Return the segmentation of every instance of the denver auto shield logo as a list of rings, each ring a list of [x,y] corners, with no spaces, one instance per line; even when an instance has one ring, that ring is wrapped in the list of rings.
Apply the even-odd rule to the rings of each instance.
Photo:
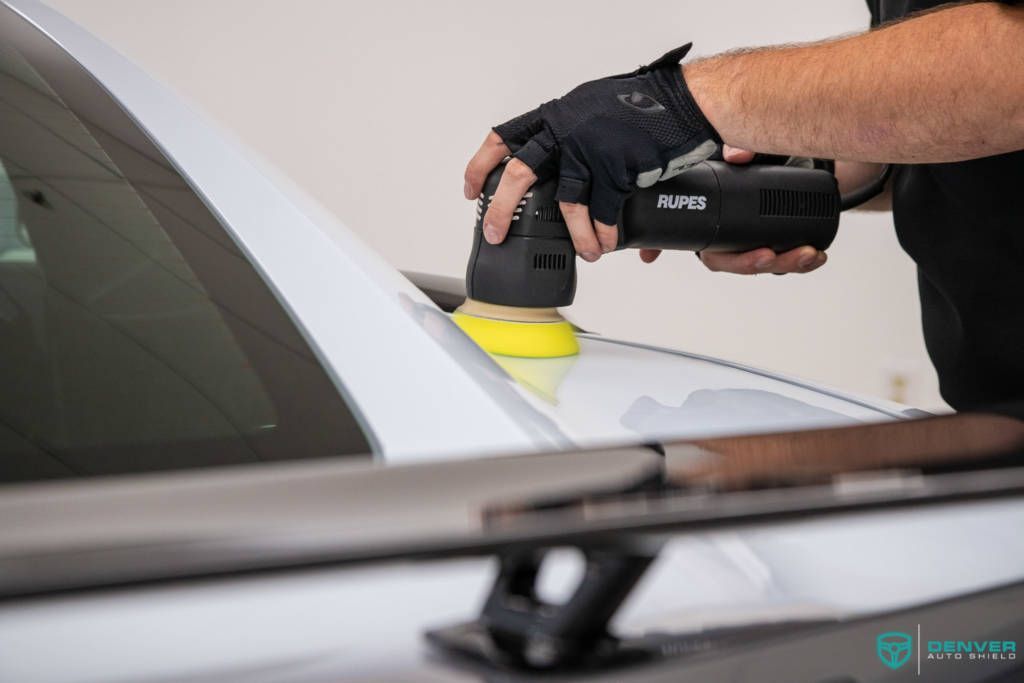
[[[911,635],[903,632],[889,631],[878,635],[876,639],[876,652],[879,658],[885,665],[894,670],[898,669],[904,665],[910,660],[912,653],[913,639]]]
[[[878,634],[875,639],[875,651],[878,658],[885,666],[893,670],[899,669],[912,660],[916,651],[916,675],[921,677],[923,668],[926,675],[933,670],[932,666],[945,667],[999,665],[1003,662],[1011,662],[1017,659],[1017,641],[997,639],[977,640],[945,639],[925,638],[918,623],[916,637],[901,631],[889,631]]]

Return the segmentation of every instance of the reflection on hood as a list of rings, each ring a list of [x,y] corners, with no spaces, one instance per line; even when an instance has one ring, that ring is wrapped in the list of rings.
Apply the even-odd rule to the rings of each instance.
[[[679,407],[665,405],[648,396],[641,397],[634,402],[620,420],[622,425],[641,434],[664,432],[678,432],[682,429],[703,433],[724,430],[735,433],[737,424],[742,424],[745,432],[766,430],[773,431],[794,428],[833,426],[860,422],[845,415],[771,392],[752,389],[726,389],[720,390],[702,389],[692,392]]]

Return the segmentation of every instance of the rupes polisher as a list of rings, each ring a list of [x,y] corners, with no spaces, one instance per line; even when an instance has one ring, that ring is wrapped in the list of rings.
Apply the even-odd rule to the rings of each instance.
[[[780,253],[807,244],[824,251],[837,234],[841,204],[835,176],[825,169],[766,164],[742,166],[707,160],[674,177],[635,192],[626,203],[618,223],[618,249],[639,248],[698,251],[746,251],[766,246]],[[478,203],[473,243],[466,274],[467,301],[452,316],[456,323],[485,350],[500,355],[543,358],[576,354],[579,348],[572,327],[555,309],[572,304],[576,285],[575,251],[555,197],[557,179],[538,183],[531,188],[516,211],[508,236],[500,245],[490,245],[482,236],[482,221],[505,167],[501,165],[489,175]]]

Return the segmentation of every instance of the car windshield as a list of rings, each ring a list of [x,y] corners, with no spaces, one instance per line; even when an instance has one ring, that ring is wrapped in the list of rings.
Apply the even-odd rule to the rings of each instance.
[[[25,25],[0,44],[0,381],[0,483],[370,453],[367,438],[348,406],[281,305],[222,226],[148,138],[77,64],[41,35],[30,35]]]

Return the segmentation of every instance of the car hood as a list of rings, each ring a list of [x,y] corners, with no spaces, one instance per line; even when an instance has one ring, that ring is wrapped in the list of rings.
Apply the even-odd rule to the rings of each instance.
[[[540,408],[557,419],[571,433],[581,438],[665,440],[716,434],[772,431],[892,419],[893,411],[827,392],[799,382],[719,360],[589,335],[581,337],[581,355],[554,361],[565,366],[553,372],[539,369],[531,374],[508,373],[543,401]],[[551,363],[546,360],[519,362],[502,359],[498,364],[517,370],[524,365]],[[554,373],[555,379],[541,391],[528,382],[536,375],[545,378]]]
[[[442,345],[467,362],[467,368],[525,429],[543,433],[553,440],[581,447],[643,442],[653,442],[727,434],[766,432],[883,421],[904,417],[906,407],[838,393],[809,383],[709,357],[586,334],[579,334],[580,352],[577,356],[546,359],[518,358],[488,354],[478,349],[453,324],[434,330]]]

